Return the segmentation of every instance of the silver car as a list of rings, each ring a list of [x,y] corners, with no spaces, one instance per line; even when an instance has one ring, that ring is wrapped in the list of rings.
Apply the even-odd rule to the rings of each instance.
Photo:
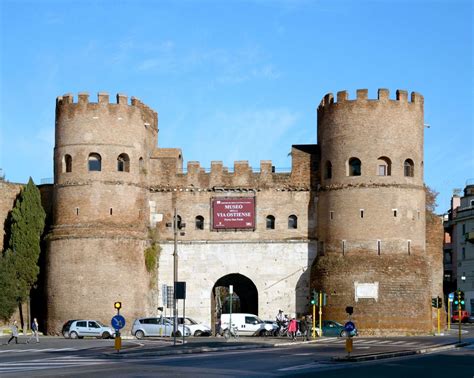
[[[116,332],[110,327],[105,325],[99,321],[93,320],[74,320],[70,325],[68,330],[65,332],[63,332],[64,337],[68,338],[75,339],[86,337],[94,337],[107,339],[108,338],[113,338]]]
[[[131,332],[137,339],[141,339],[144,337],[154,336],[157,337],[169,337],[174,336],[173,329],[173,325],[170,321],[163,317],[147,317],[145,318],[139,318],[134,321]],[[190,329],[187,327],[179,324],[176,334],[177,337],[181,337],[184,332],[184,336],[190,336]]]

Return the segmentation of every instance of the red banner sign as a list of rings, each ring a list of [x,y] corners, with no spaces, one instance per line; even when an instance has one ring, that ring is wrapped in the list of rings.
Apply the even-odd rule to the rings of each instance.
[[[238,198],[216,198],[212,199],[213,225],[213,229],[255,229],[255,197],[240,197]]]

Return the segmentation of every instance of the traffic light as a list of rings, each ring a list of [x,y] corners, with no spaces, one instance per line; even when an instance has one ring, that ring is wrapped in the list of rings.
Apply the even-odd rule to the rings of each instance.
[[[458,291],[459,297],[459,301],[462,307],[463,305],[464,307],[465,302],[464,297],[464,292],[460,290]]]
[[[114,308],[118,310],[120,310],[122,306],[121,302],[115,302],[114,304]]]
[[[438,296],[437,299],[437,308],[442,308],[442,298]]]
[[[437,308],[437,298],[432,298],[432,307]]]
[[[353,307],[351,306],[347,306],[346,309],[346,313],[350,315],[354,314],[353,313]]]
[[[318,295],[319,293],[314,290],[313,291],[310,303],[312,304],[310,305],[317,305],[318,301]]]

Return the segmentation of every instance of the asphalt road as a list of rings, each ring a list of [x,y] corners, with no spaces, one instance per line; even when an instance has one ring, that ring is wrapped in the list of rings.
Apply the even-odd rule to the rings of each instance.
[[[439,351],[440,346],[456,342],[456,333],[444,336],[385,338],[354,338],[354,355],[370,355],[412,350],[434,350],[434,354],[428,354],[361,362],[337,362],[332,358],[347,356],[344,339],[336,338],[319,339],[311,343],[294,343],[284,339],[242,338],[238,341],[225,342],[222,338],[190,338],[186,344],[173,347],[171,340],[123,340],[123,351],[118,353],[113,350],[114,341],[93,339],[71,340],[55,337],[42,337],[40,344],[0,345],[0,377],[23,377],[27,376],[44,377],[60,376],[75,377],[174,377],[225,377],[242,376],[255,377],[278,376],[371,377],[406,377],[417,376],[442,377],[451,376],[472,378],[474,374],[474,349],[470,346]],[[464,340],[474,341],[474,333],[467,332],[463,334]],[[0,341],[5,344],[7,338],[3,337]]]

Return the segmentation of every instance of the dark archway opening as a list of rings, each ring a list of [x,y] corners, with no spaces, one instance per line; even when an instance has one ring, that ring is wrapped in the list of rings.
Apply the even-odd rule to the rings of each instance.
[[[211,297],[211,310],[212,324],[215,324],[217,329],[218,320],[222,313],[228,313],[230,309],[230,301],[229,286],[233,285],[232,308],[232,313],[248,313],[258,315],[258,292],[254,283],[247,277],[243,275],[234,273],[221,277],[215,284],[212,290]]]

